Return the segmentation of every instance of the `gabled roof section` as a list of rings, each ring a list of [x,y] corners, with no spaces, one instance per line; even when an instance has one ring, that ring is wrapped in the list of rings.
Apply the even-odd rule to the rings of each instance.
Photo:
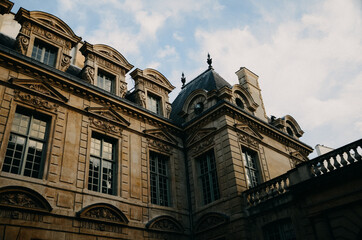
[[[125,126],[129,126],[130,124],[130,122],[128,121],[118,113],[116,111],[109,107],[88,107],[85,109],[89,112],[102,117],[108,120],[114,121],[115,122],[121,125]]]
[[[93,44],[93,49],[96,51],[103,57],[124,67],[127,71],[127,72],[131,70],[134,66],[127,61],[126,59],[120,52],[113,48],[107,45],[103,44],[95,44],[94,46]]]
[[[41,79],[22,79],[13,78],[9,79],[9,82],[22,88],[27,89],[31,91],[39,93],[39,94],[47,96],[55,99],[59,101],[66,102],[68,101],[68,98],[66,97],[58,91],[53,87],[43,80]]]
[[[176,144],[178,143],[176,139],[173,136],[163,129],[147,129],[149,130],[144,130],[143,132],[148,135],[156,138],[159,139],[163,140],[172,144]]]
[[[178,114],[180,113],[183,107],[184,103],[190,94],[194,91],[198,89],[202,89],[207,91],[218,90],[223,87],[226,86],[230,88],[232,87],[231,85],[216,72],[215,72],[213,68],[209,68],[204,72],[191,81],[185,85],[172,104],[172,111],[170,117],[172,120],[178,123],[182,123],[182,120]]]
[[[57,17],[51,14],[45,12],[37,11],[29,11],[21,7],[15,16],[15,20],[16,20],[21,24],[26,21],[30,21],[31,22],[36,23],[41,26],[52,32],[55,32],[71,41],[74,44],[80,41],[81,37],[77,36],[69,26],[63,21]]]

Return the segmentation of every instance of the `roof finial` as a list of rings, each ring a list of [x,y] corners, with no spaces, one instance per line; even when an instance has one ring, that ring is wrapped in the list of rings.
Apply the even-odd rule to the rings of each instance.
[[[185,85],[186,79],[183,72],[182,71],[182,75],[181,79],[182,85],[181,89],[183,89]]]
[[[210,58],[210,54],[208,52],[208,57],[207,62],[209,66],[209,69],[212,69],[212,64],[211,66],[212,62],[212,58]]]

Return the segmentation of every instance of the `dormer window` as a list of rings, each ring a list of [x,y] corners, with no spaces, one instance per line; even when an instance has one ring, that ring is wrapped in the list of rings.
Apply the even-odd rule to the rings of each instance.
[[[114,92],[115,86],[114,88],[115,82],[115,77],[106,73],[102,72],[103,71],[98,71],[97,84],[98,87],[104,90],[109,92],[114,93]]]
[[[236,98],[235,101],[237,106],[241,108],[242,109],[244,109],[244,107],[245,109],[244,104],[240,98]]]
[[[199,102],[195,104],[194,111],[196,115],[197,115],[203,112],[204,106],[205,105],[201,102]]]
[[[35,38],[34,45],[31,57],[34,59],[39,61],[45,64],[50,66],[55,67],[57,57],[57,53],[58,51],[56,47],[52,46],[41,41]]]
[[[149,110],[156,113],[160,115],[162,115],[161,98],[152,94],[148,94],[148,110]]]

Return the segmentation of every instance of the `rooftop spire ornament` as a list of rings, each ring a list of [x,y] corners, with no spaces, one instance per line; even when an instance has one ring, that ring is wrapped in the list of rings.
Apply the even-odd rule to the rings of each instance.
[[[212,69],[212,58],[210,58],[210,54],[208,52],[208,57],[207,62],[209,66],[209,69]]]
[[[182,85],[181,89],[183,89],[185,86],[186,79],[183,72],[182,71],[182,75],[181,79]]]

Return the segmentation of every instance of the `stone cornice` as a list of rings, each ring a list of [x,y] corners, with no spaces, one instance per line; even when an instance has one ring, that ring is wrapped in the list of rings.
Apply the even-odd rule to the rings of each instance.
[[[300,141],[291,137],[285,133],[277,129],[273,126],[255,117],[240,110],[236,107],[229,103],[225,101],[221,101],[215,105],[197,119],[196,119],[186,126],[185,127],[185,132],[193,132],[195,128],[198,129],[212,121],[218,116],[227,114],[235,119],[241,120],[251,126],[258,131],[286,145],[302,152],[307,155],[313,151],[311,147]]]
[[[100,89],[72,75],[68,74],[33,60],[16,52],[16,51],[0,45],[0,65],[5,66],[17,72],[33,77],[42,79],[52,86],[55,86],[73,94],[80,96],[94,102],[96,102],[106,107],[110,107],[115,110],[132,117],[138,118],[148,122],[152,125],[168,129],[178,135],[181,133],[182,129],[165,118],[157,116],[151,112],[136,105],[136,104],[107,92]]]

